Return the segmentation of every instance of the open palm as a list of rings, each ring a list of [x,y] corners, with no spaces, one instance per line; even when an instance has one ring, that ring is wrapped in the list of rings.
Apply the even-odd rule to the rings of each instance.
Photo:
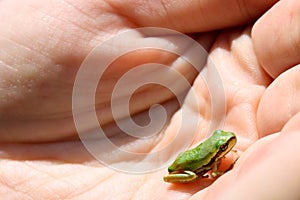
[[[53,1],[45,1],[29,0],[21,3],[16,0],[1,0],[0,7],[1,22],[0,81],[0,197],[6,199],[204,199],[297,199],[297,190],[300,184],[298,179],[300,160],[297,155],[299,136],[299,82],[297,78],[299,71],[299,33],[293,27],[300,23],[299,1],[282,1],[271,7],[276,1],[262,2],[257,0],[242,6],[238,0],[220,6],[223,2],[187,1],[172,4],[165,0],[155,4],[148,1],[85,1],[81,0]],[[100,121],[111,140],[126,149],[138,152],[148,153],[169,145],[179,128],[182,108],[189,109],[189,122],[199,122],[192,143],[196,144],[206,137],[215,121],[224,120],[223,129],[235,132],[238,138],[237,148],[240,158],[233,169],[215,181],[208,179],[184,185],[174,185],[163,182],[162,177],[167,173],[166,169],[141,175],[122,173],[103,166],[89,154],[77,136],[72,114],[72,95],[74,80],[80,66],[84,59],[94,47],[123,31],[147,26],[170,28],[188,34],[207,49],[211,63],[206,64],[200,74],[179,57],[165,52],[150,51],[136,52],[112,64],[112,68],[105,73],[104,80],[99,85],[96,96],[96,110]],[[192,88],[178,88],[181,93],[186,94],[184,104],[180,106],[170,91],[153,84],[141,89],[135,94],[130,103],[131,117],[147,121],[149,107],[154,104],[162,104],[169,109],[171,117],[161,133],[150,141],[125,139],[113,122],[110,110],[110,94],[116,81],[127,71],[135,66],[150,62],[167,64],[181,73],[192,84]],[[211,68],[216,66],[224,93],[225,110],[212,110],[214,106],[205,79],[209,81]],[[280,29],[276,20],[277,14],[281,16],[284,29]],[[193,91],[197,97],[197,103],[189,97]],[[123,162],[124,158],[116,156],[115,162]],[[82,95],[89,89],[82,85]],[[143,36],[137,35],[137,40],[143,40]],[[269,10],[262,18],[258,16]],[[161,42],[161,37],[157,37],[157,43]],[[240,27],[226,29],[237,25]]]

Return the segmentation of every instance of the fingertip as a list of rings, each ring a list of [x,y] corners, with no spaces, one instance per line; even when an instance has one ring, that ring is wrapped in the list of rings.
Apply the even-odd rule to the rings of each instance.
[[[283,0],[274,5],[268,12],[257,21],[253,27],[252,32],[253,41],[255,50],[258,58],[260,62],[269,75],[275,78],[283,72],[300,62],[300,1],[296,0]]]
[[[293,68],[280,75],[266,90],[260,101],[257,112],[257,126],[259,133],[261,137],[268,135],[272,133],[281,131],[286,124],[296,113],[300,111],[300,103],[299,105],[300,97],[299,95],[300,91],[299,85],[300,83],[299,74],[300,76],[300,65],[298,65]]]

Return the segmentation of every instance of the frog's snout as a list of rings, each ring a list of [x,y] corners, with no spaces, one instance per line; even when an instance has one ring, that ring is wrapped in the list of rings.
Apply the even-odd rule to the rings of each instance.
[[[169,167],[168,168],[168,172],[170,173],[175,171],[173,167],[171,166]]]

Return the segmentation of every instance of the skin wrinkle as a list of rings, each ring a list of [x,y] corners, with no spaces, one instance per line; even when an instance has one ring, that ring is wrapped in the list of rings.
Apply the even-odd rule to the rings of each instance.
[[[144,193],[142,191],[142,187],[143,189],[146,185],[147,187],[147,181],[143,181],[146,180],[148,178],[146,175],[143,179],[145,180],[142,181],[140,182],[142,182],[140,186],[141,187],[138,187],[136,192],[132,193],[131,197],[129,198],[132,199],[140,199],[137,195],[140,193]]]
[[[161,12],[162,14],[160,15],[164,16],[168,16],[165,18],[169,19],[170,17],[168,15],[168,7],[170,6],[170,2],[168,1],[162,1],[164,0],[160,1],[161,6],[162,10]]]
[[[19,38],[19,40],[23,40],[25,37],[24,43],[28,43],[27,40],[30,40],[31,42],[31,46],[27,46],[19,41],[13,41],[13,42],[23,46],[28,50],[32,52],[33,50],[33,56],[34,54],[36,58],[36,55],[41,55],[45,58],[50,59],[51,51],[49,53],[49,48],[42,48],[40,48],[44,46],[39,44],[40,43],[34,43],[32,42],[36,40],[32,40],[32,38],[28,38],[27,34],[26,36],[22,35],[22,38]],[[57,44],[61,42],[59,39],[57,39],[53,40],[53,37],[51,43],[49,44]],[[55,33],[57,36],[57,31]],[[46,34],[49,35],[49,32]],[[58,34],[61,35],[63,34]],[[27,39],[26,37],[27,35]],[[45,46],[46,47],[46,44]]]
[[[71,178],[75,175],[81,174],[84,172],[90,172],[90,169],[82,170],[78,171],[77,170],[75,174],[73,173],[66,175],[68,176],[64,175],[63,177],[59,176],[52,176],[50,172],[43,170],[41,170],[33,165],[31,165],[31,162],[25,162],[26,166],[31,168],[35,170],[36,171],[40,172],[40,174],[45,174],[45,173],[52,179],[48,180],[45,176],[45,181],[42,183],[38,185],[40,185],[40,189],[37,189],[37,191],[44,191],[45,189],[50,192],[48,193],[53,193],[54,191],[53,192],[52,182],[55,186],[57,181],[58,182],[60,183],[63,182],[67,184],[72,186],[69,188],[74,188],[72,192],[71,190],[68,194],[64,194],[64,196],[60,196],[60,199],[66,199],[66,197],[72,198],[73,197],[79,196],[79,195],[84,193],[94,188],[101,183],[105,181],[110,179],[115,174],[110,174],[103,179],[98,179],[99,181],[91,185],[90,183],[84,187],[82,187],[86,189],[82,190],[74,190],[74,189],[79,187],[69,181],[69,178]],[[54,194],[58,194],[56,191]],[[24,182],[26,184],[27,182],[28,181]]]
[[[209,20],[205,17],[207,16],[203,14],[205,9],[206,8],[202,6],[204,5],[199,2],[201,2],[201,0],[198,1],[199,3],[197,7],[197,8],[199,11],[200,14],[201,12],[201,16],[199,17],[200,19],[200,23],[204,23]]]
[[[297,22],[295,18],[295,17],[292,16],[290,19],[292,21],[290,26],[290,27],[294,27],[293,31],[292,29],[292,34],[290,34],[288,35],[289,39],[290,45],[292,48],[290,48],[295,50],[290,52],[292,53],[290,54],[294,54],[296,51],[296,55],[300,50],[300,30],[299,26],[297,26],[298,23]],[[292,25],[292,24],[296,24],[296,26]],[[295,23],[292,22],[295,20]],[[290,55],[293,56],[295,55]]]
[[[84,14],[82,15],[88,17],[89,20],[93,21],[95,20],[94,16],[91,15],[91,12],[86,12],[74,3],[74,1],[70,0],[62,0],[62,2],[63,2],[75,9],[76,11],[82,14]]]
[[[296,98],[298,97],[297,94],[299,93],[297,86],[294,86],[298,83],[296,82],[300,82],[300,81],[297,80],[297,75],[299,75],[300,74],[300,70],[299,69],[300,65],[296,68],[295,72],[296,71],[294,76],[293,78],[293,82],[291,82],[291,89],[290,96],[291,94],[291,99],[288,104],[289,115],[289,119],[292,119],[300,110],[300,109],[297,105],[297,101],[298,103],[300,100],[300,99]]]
[[[0,65],[1,71],[5,71],[2,69],[5,68],[11,71],[13,71],[13,73],[16,73],[20,71],[18,69],[13,67],[4,61],[2,60],[0,60]],[[2,89],[1,87],[0,90]],[[1,81],[0,83],[1,85]]]
[[[289,19],[288,24],[289,24],[288,27],[294,27],[291,30],[292,33],[288,35],[289,37],[289,41],[291,46],[294,51],[295,52],[299,52],[300,48],[300,29],[298,25],[299,24],[298,20],[300,17],[300,13],[299,15],[300,8],[294,7],[291,0],[291,2],[287,2],[289,6],[287,7],[291,7],[288,19]]]
[[[132,28],[139,27],[139,24],[137,23],[135,18],[133,18],[121,9],[116,5],[114,4],[112,0],[105,0],[105,1],[114,11],[118,13],[118,16],[122,17],[120,18],[122,19],[126,19],[125,21],[129,23],[130,21],[130,26],[127,26],[127,28],[131,27]],[[136,12],[136,10],[133,11]]]
[[[99,181],[94,183],[92,186],[90,183],[86,185],[86,189],[82,190],[80,190],[80,193],[77,189],[74,193],[73,191],[72,194],[69,198],[71,199],[73,197],[78,197],[83,194],[87,192],[93,190],[91,189],[97,188],[98,184],[99,186],[101,182],[103,185],[103,182],[105,182],[112,178],[114,176],[115,176],[112,172],[111,174],[107,176],[103,179],[99,179]],[[65,199],[64,197],[63,199]]]
[[[98,37],[98,35],[104,30],[99,30],[99,29],[96,25],[96,28],[95,26],[98,22],[94,19],[87,15],[82,12],[85,16],[87,16],[88,21],[86,26],[81,25],[81,23],[82,19],[81,19],[77,22],[72,19],[68,19],[68,18],[56,16],[52,14],[48,14],[42,10],[38,12],[40,12],[44,14],[46,16],[56,20],[50,23],[55,24],[53,23],[62,24],[70,24],[79,29],[79,32],[84,32],[85,34],[82,34],[78,35],[78,30],[71,31],[72,35],[71,36],[75,35],[77,39],[75,44],[71,41],[63,39],[62,37],[65,33],[66,32],[61,32],[60,36],[61,36],[59,40],[53,44],[59,44],[61,47],[61,42],[68,44],[64,46],[68,47],[67,50],[69,50],[70,49],[68,48],[77,44],[79,44],[76,46],[81,47],[81,43],[88,44],[90,43],[85,41],[91,41],[96,38]],[[77,10],[75,6],[72,6],[73,9],[78,12],[78,8]],[[57,34],[57,30],[59,29],[55,28],[56,31],[53,33]],[[95,28],[92,29],[88,27],[95,27]],[[66,0],[65,2],[69,5]],[[88,26],[89,24],[93,24],[92,25]],[[62,14],[63,17],[65,14]],[[100,26],[103,27],[107,27],[105,26]],[[86,34],[88,33],[90,33],[91,34]],[[93,22],[88,22],[91,21]],[[89,38],[88,40],[86,39]],[[98,40],[100,39],[95,39]],[[80,41],[82,42],[77,42]],[[64,52],[66,51],[61,51]]]
[[[24,198],[24,194],[27,198],[28,196],[30,199],[34,199],[34,196],[32,195],[30,195],[30,193],[17,189],[15,186],[10,185],[7,181],[3,181],[3,178],[0,178],[1,187],[3,184],[4,186],[5,188],[5,186],[11,190],[12,190],[17,193],[20,194],[22,194],[22,198]],[[8,194],[8,191],[7,192]]]
[[[241,13],[243,17],[246,17],[244,18],[248,21],[249,20],[253,20],[254,16],[251,15],[249,9],[248,11],[248,7],[245,5],[247,5],[247,1],[250,2],[247,0],[238,0],[237,3],[238,10],[241,10]]]
[[[286,123],[294,116],[293,109],[294,111],[293,107],[294,107],[293,105],[295,101],[293,100],[296,99],[294,91],[295,91],[295,87],[294,89],[293,84],[291,84],[290,90],[288,88],[287,91],[291,91],[290,94],[289,92],[290,97],[287,102],[288,117],[287,115],[287,117],[288,119]],[[281,127],[281,128],[282,129],[284,126]]]
[[[48,15],[47,13],[42,10],[41,10],[44,15],[51,18],[56,20],[60,22],[60,24],[70,24],[76,27],[80,30],[94,34],[98,33],[90,29],[88,29],[88,27],[92,27],[94,26],[89,26],[83,27],[80,23],[76,23],[78,22],[72,18],[65,18],[65,13],[60,13],[60,15],[55,15],[58,13],[52,13]],[[77,7],[72,6],[73,9],[78,12],[79,10],[75,8]],[[64,0],[61,2],[68,3]],[[82,16],[87,16],[84,13],[81,13],[85,15]],[[88,19],[92,19],[90,18],[88,17]],[[70,4],[69,4],[67,5],[72,5]],[[75,14],[76,13],[72,14],[75,15]],[[80,20],[82,20],[81,18]],[[85,39],[87,38],[83,38]],[[82,40],[84,41],[86,40]],[[80,13],[79,14],[80,16]]]
[[[13,191],[12,193],[11,192],[6,192],[10,194],[6,196],[10,196],[11,198],[11,193],[12,195],[13,193],[13,192],[17,193],[12,196],[18,196],[19,199],[21,197],[22,199],[26,199],[25,198],[30,200],[34,200],[35,199],[33,195],[28,194],[28,193],[17,190],[14,190],[14,188],[11,188],[7,187]],[[2,194],[1,196],[3,197]],[[29,198],[26,198],[27,197]]]
[[[232,55],[233,60],[237,62],[241,67],[242,65],[242,73],[245,73],[245,78],[249,78],[249,82],[250,81],[259,86],[262,86],[266,88],[271,82],[272,80],[262,66],[260,65],[258,60],[254,52],[253,43],[251,40],[250,31],[251,33],[251,27],[248,28],[242,32],[247,34],[243,36],[244,41],[246,39],[248,40],[243,42],[238,42],[242,39],[240,38],[237,40],[234,39],[232,42],[232,48],[231,48],[233,56]],[[244,46],[245,46],[249,47],[248,51],[244,51]],[[236,41],[239,45],[235,45]],[[240,51],[238,50],[243,49],[243,51],[238,52]]]
[[[39,70],[41,69],[40,65],[37,60],[43,60],[43,62],[48,64],[49,65],[54,64],[53,62],[53,58],[50,58],[49,55],[50,54],[44,53],[48,51],[40,51],[39,49],[31,47],[25,46],[27,45],[20,43],[22,42],[13,41],[12,39],[5,37],[8,40],[14,44],[12,45],[17,45],[19,50],[21,48],[28,50],[22,54],[30,55],[34,54],[36,59],[28,58],[28,56],[25,56],[24,59],[28,65],[30,62],[31,68],[39,69]],[[20,74],[21,72],[20,70],[16,68],[16,71],[17,69]],[[38,48],[40,48],[39,46]]]
[[[39,68],[40,64],[35,60],[41,60],[48,59],[49,62],[50,60],[47,55],[42,54],[41,52],[36,49],[26,46],[20,42],[14,41],[9,38],[5,38],[8,40],[12,43],[14,44],[12,45],[16,45],[19,47],[15,47],[19,49],[22,48],[27,51],[22,54],[31,55],[32,53],[34,54],[36,59],[29,58],[28,56],[19,56],[24,58],[22,59],[25,60],[27,65],[28,64],[33,65],[32,67],[34,67]],[[15,67],[15,71],[16,70],[20,73],[21,71]],[[12,56],[11,56],[7,53],[5,54],[8,55],[11,57],[14,57]],[[39,54],[43,58],[38,57]],[[12,62],[15,62],[15,59],[13,59]],[[17,65],[18,65],[18,63],[14,64]]]
[[[15,190],[15,191],[19,191],[18,190],[17,188],[21,187],[21,186],[26,184],[28,181],[28,179],[23,179],[25,178],[23,176],[21,180],[19,179],[13,182],[11,178],[9,181],[11,182],[9,183],[6,181],[2,181],[2,183],[3,183],[8,187]]]

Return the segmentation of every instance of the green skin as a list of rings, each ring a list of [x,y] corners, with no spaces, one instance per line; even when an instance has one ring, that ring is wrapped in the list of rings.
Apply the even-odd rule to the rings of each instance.
[[[168,167],[169,174],[163,177],[165,182],[176,183],[186,183],[194,181],[200,178],[206,178],[205,174],[212,169],[212,176],[215,177],[224,173],[225,172],[219,172],[218,169],[222,156],[223,157],[233,148],[237,140],[235,134],[231,132],[226,132],[222,130],[216,130],[213,135],[193,149],[188,150],[179,154],[175,161]]]

